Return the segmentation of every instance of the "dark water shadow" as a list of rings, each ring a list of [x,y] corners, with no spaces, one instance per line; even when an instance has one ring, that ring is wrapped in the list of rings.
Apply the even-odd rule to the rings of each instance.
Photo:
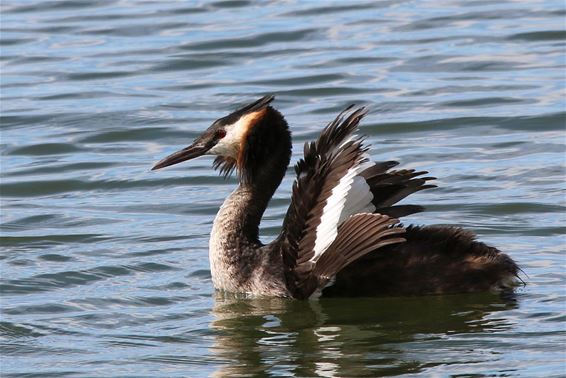
[[[214,319],[210,325],[216,335],[211,352],[222,366],[214,373],[215,377],[248,376],[387,376],[422,372],[436,363],[426,360],[420,360],[407,351],[414,347],[438,347],[437,353],[441,353],[442,344],[447,335],[503,331],[513,327],[504,316],[497,316],[497,312],[518,308],[515,298],[502,298],[492,295],[469,295],[404,298],[324,299],[319,301],[296,301],[276,298],[242,299],[217,292],[212,312]]]

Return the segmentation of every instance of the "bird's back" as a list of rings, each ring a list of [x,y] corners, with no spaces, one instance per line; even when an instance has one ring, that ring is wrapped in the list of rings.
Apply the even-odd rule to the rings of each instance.
[[[472,232],[460,228],[433,226],[424,227],[408,226],[405,235],[407,242],[384,247],[357,260],[337,274],[334,284],[323,291],[325,296],[390,296],[462,293],[510,290],[519,281],[518,274],[519,268],[511,258],[497,249],[476,240]]]

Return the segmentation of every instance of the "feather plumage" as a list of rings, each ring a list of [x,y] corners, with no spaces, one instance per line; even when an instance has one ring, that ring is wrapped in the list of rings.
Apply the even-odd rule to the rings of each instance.
[[[348,114],[349,107],[324,129],[317,141],[305,144],[304,157],[295,166],[297,178],[293,186],[292,200],[284,222],[280,243],[286,245],[282,252],[286,268],[286,278],[296,296],[304,297],[321,288],[341,269],[364,254],[383,245],[402,242],[402,237],[386,238],[391,235],[397,235],[403,232],[403,228],[381,229],[369,230],[378,220],[389,227],[399,221],[383,214],[371,214],[377,209],[373,203],[374,197],[370,184],[363,172],[384,173],[388,166],[381,164],[378,169],[374,168],[375,164],[368,159],[367,150],[363,143],[363,139],[353,136],[360,121],[367,112],[363,107]],[[354,241],[352,234],[367,242],[357,247],[349,247],[345,241]],[[366,231],[362,236],[361,229]]]

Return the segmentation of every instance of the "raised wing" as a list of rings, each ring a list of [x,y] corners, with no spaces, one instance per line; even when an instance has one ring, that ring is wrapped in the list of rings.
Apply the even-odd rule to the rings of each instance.
[[[431,178],[415,178],[426,172],[416,172],[412,170],[389,171],[397,162],[374,163],[370,159],[362,139],[353,135],[360,121],[367,112],[364,108],[351,111],[351,105],[326,127],[317,141],[305,144],[304,156],[295,167],[297,178],[293,186],[292,200],[284,222],[282,233],[278,239],[286,269],[287,285],[295,297],[304,298],[323,288],[340,270],[356,259],[384,245],[402,242],[404,229],[398,225],[396,217],[422,211],[422,207],[409,205],[392,206],[411,193],[431,186],[424,183]]]

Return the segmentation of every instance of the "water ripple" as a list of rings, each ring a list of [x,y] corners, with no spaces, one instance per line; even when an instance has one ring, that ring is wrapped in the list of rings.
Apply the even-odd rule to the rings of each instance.
[[[550,376],[563,374],[563,288],[566,283],[563,267],[565,208],[564,194],[566,112],[564,108],[564,9],[557,1],[522,1],[410,2],[406,1],[296,2],[209,1],[190,3],[174,1],[29,1],[4,0],[1,5],[0,155],[1,159],[0,286],[2,293],[1,344],[3,377],[120,376],[186,376],[188,366],[193,376],[310,376],[499,375]],[[211,223],[222,201],[234,189],[235,177],[225,180],[210,170],[210,156],[154,173],[149,170],[158,159],[186,145],[216,119],[245,102],[269,92],[278,96],[274,105],[284,113],[295,136],[293,162],[301,156],[303,143],[316,138],[323,126],[352,102],[371,109],[360,131],[373,146],[370,154],[377,160],[399,160],[403,167],[429,170],[440,188],[416,194],[413,202],[426,205],[428,212],[411,216],[406,223],[455,224],[472,228],[482,239],[514,256],[528,276],[528,286],[505,300],[490,295],[293,302],[267,298],[252,300],[213,294],[207,252]],[[278,234],[289,202],[293,173],[291,167],[262,222],[262,240],[267,242]]]

